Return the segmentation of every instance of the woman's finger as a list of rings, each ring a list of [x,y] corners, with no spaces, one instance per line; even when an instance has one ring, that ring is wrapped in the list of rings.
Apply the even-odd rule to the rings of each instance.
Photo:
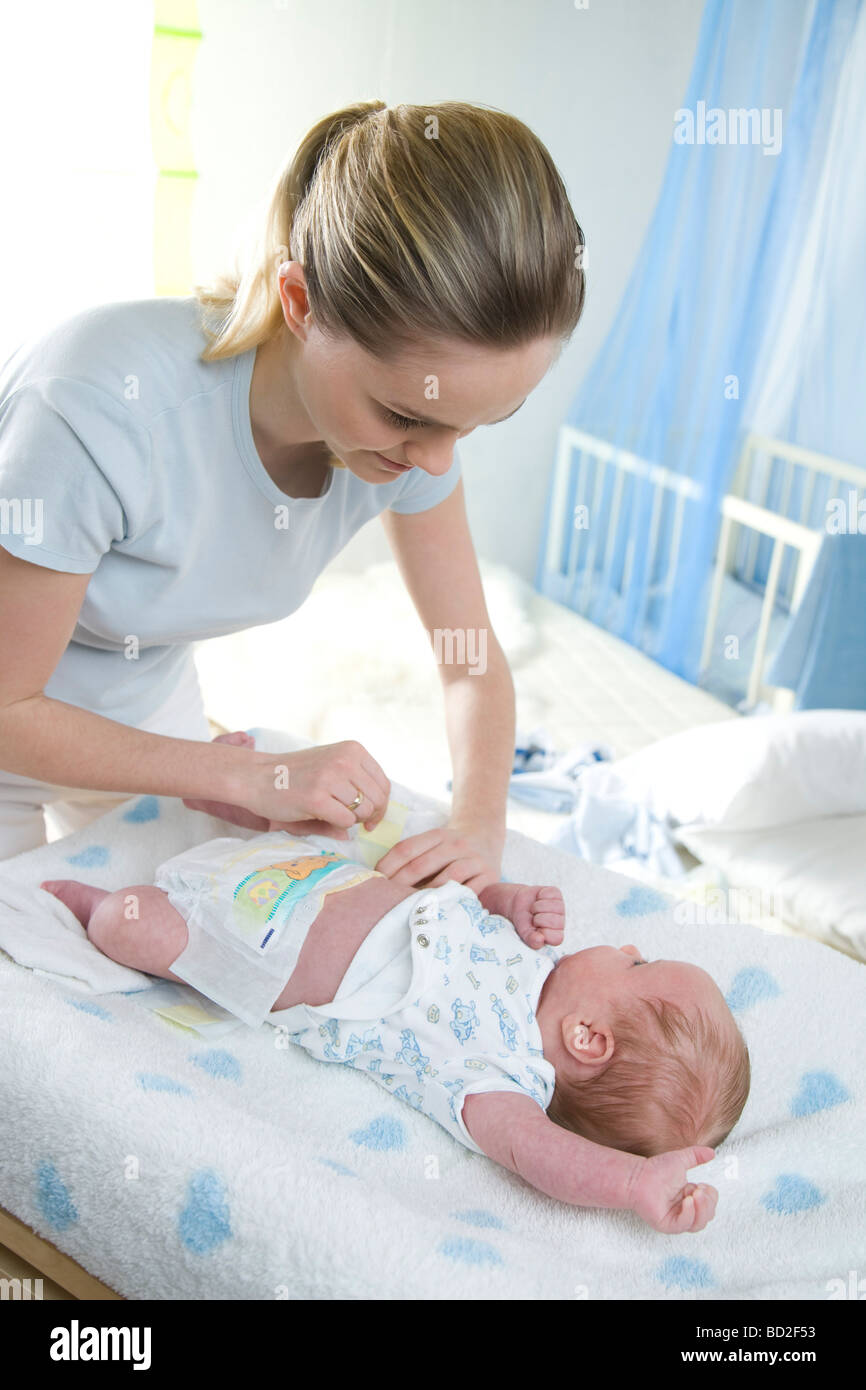
[[[400,872],[403,867],[408,865],[432,846],[441,842],[442,832],[440,828],[419,833],[397,843],[378,861],[377,868],[390,877]]]
[[[375,826],[383,818],[391,795],[391,783],[381,767],[373,758],[367,757],[363,761],[361,766],[370,779],[368,787],[371,792],[373,783],[378,791],[378,797],[370,796],[375,808],[373,814],[365,818]]]

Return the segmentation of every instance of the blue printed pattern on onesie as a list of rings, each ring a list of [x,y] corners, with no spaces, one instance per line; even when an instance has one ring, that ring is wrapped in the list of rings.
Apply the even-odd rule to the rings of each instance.
[[[523,943],[510,920],[486,911],[473,891],[451,881],[443,888],[430,890],[430,908],[438,892],[436,913],[426,909],[422,950],[414,944],[413,982],[420,979],[419,996],[381,1015],[348,1019],[328,1016],[328,1005],[309,1010],[310,1026],[289,1034],[289,1039],[318,1058],[361,1069],[405,1102],[438,1122],[467,1147],[481,1153],[462,1123],[462,1101],[471,1091],[504,1090],[528,1095],[545,1110],[553,1098],[555,1071],[543,1054],[542,1039],[535,1012],[541,989],[563,952],[548,945],[537,951]],[[364,1014],[364,988],[357,997],[357,1014]],[[426,980],[417,958],[425,951]],[[406,940],[412,930],[407,907]]]

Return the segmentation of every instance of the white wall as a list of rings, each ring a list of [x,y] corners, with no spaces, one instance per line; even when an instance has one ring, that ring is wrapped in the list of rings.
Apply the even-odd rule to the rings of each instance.
[[[684,101],[704,0],[590,0],[586,10],[569,0],[347,0],[198,0],[203,39],[197,66],[194,141],[200,174],[195,208],[193,258],[196,277],[208,272],[263,209],[272,178],[316,119],[356,99],[423,104],[449,99],[475,101],[509,111],[525,122],[545,143],[559,169],[588,243],[588,293],[583,319],[559,361],[511,422],[477,431],[460,442],[471,528],[479,556],[510,565],[532,580],[558,424],[612,320],[658,196],[673,129],[673,113]],[[333,561],[336,568],[356,569],[390,555],[380,525],[374,521]]]

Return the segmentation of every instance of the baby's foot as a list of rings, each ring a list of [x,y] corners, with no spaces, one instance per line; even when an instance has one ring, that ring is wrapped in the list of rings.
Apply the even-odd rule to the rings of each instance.
[[[245,731],[233,731],[215,737],[211,741],[217,743],[225,743],[233,745],[240,745],[254,747],[255,743],[254,737]]]
[[[558,946],[563,940],[565,920],[565,906],[561,891],[556,886],[533,886],[521,885],[515,894],[510,913],[510,919],[522,940],[534,949],[538,949],[545,945]]]
[[[92,914],[97,905],[108,894],[105,890],[73,880],[47,880],[40,884],[41,888],[51,893],[68,907],[86,929]]]

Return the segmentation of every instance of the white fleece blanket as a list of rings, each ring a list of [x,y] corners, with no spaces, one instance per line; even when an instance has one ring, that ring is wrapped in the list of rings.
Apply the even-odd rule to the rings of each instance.
[[[506,879],[560,885],[568,908],[566,948],[635,942],[646,955],[689,960],[708,968],[726,995],[750,1044],[753,1090],[741,1121],[714,1161],[691,1173],[714,1183],[721,1193],[716,1218],[695,1236],[660,1236],[630,1213],[568,1207],[535,1191],[509,1172],[466,1148],[369,1077],[316,1061],[265,1023],[257,1032],[196,1011],[165,986],[103,961],[67,911],[36,885],[46,877],[76,877],[109,888],[148,882],[160,860],[225,831],[225,823],[188,811],[176,800],[140,797],[65,839],[0,863],[0,1127],[0,1203],[116,1290],[132,1299],[774,1299],[851,1297],[851,1270],[863,1277],[866,969],[819,943],[767,934],[752,926],[691,926],[654,890],[509,831],[503,865]],[[404,834],[444,821],[446,808],[392,784],[392,796],[413,806]],[[260,749],[291,749],[303,743],[273,730],[254,730]]]

